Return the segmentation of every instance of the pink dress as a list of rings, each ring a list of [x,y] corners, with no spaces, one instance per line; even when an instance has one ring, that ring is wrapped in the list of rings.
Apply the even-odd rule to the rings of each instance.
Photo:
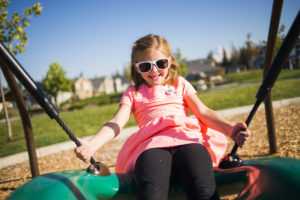
[[[176,86],[167,84],[154,86],[150,88],[143,83],[136,92],[133,85],[126,90],[121,99],[120,104],[126,104],[130,106],[136,121],[139,127],[139,130],[131,135],[124,144],[119,153],[116,166],[116,173],[129,173],[134,171],[135,162],[140,154],[144,151],[151,148],[163,148],[195,143],[200,143],[206,147],[212,158],[213,166],[217,166],[226,150],[227,146],[227,139],[223,134],[206,126],[199,120],[195,117],[189,116],[187,106],[184,100],[192,94],[196,94],[197,93],[190,83],[182,77],[177,77]]]

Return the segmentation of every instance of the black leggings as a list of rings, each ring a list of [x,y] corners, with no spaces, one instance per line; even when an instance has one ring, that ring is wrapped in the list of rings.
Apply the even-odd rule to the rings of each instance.
[[[203,145],[194,143],[196,144],[191,144],[168,148],[159,148],[149,149],[143,152],[137,159],[135,167],[135,173],[138,191],[137,192],[137,198],[140,200],[168,200],[168,195],[169,187],[171,179],[175,179],[182,187],[190,200],[211,199],[219,199],[219,196],[217,192],[211,158],[207,150]]]

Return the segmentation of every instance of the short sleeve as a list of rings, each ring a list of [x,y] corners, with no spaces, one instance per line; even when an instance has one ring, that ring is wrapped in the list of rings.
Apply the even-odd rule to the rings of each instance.
[[[134,86],[129,86],[122,96],[120,101],[120,105],[123,104],[129,105],[132,109],[133,108],[134,96]]]
[[[183,90],[183,98],[185,99],[191,95],[193,94],[197,94],[197,92],[194,87],[190,84],[191,83],[182,77],[180,77],[180,83],[182,84]]]

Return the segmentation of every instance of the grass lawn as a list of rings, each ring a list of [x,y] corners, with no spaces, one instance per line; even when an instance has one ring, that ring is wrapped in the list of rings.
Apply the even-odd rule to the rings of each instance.
[[[82,137],[92,135],[108,120],[112,117],[118,106],[118,102],[113,104],[109,104],[93,107],[88,107],[83,109],[70,111],[62,112],[60,116],[69,129],[78,137]],[[228,89],[221,91],[199,94],[199,98],[209,107],[216,110],[254,104],[256,99],[255,96],[260,84],[253,84],[251,85]],[[69,140],[68,136],[56,122],[55,120],[51,120],[47,115],[42,115],[40,116],[32,117],[31,121],[33,129],[36,147],[40,147],[64,141]],[[7,131],[5,122],[0,123],[0,157],[24,151],[26,151],[26,144],[25,142],[23,128],[20,120],[16,120],[11,122],[14,140],[13,142],[7,142]],[[295,97],[300,97],[300,92],[299,87],[300,83],[300,79],[292,79],[286,80],[277,81],[272,90],[272,99],[277,100]],[[136,124],[132,116],[129,122],[126,127],[135,125]]]
[[[230,82],[249,83],[257,82],[261,83],[263,79],[263,70],[251,70],[247,71],[243,71],[239,73],[237,73],[227,74],[223,76],[225,80],[232,81]],[[291,79],[300,77],[300,69],[291,70],[285,69],[283,69],[280,74],[278,78],[278,80]]]
[[[220,91],[209,93],[205,93],[199,94],[199,98],[209,107],[215,110],[219,110],[229,108],[237,107],[247,105],[251,105],[255,103],[256,99],[256,94],[261,84],[253,84],[246,86],[242,87],[238,87]],[[273,88],[271,93],[273,101],[287,98],[300,97],[300,91],[297,85],[300,84],[300,79],[294,79],[292,80],[284,80],[276,82]]]

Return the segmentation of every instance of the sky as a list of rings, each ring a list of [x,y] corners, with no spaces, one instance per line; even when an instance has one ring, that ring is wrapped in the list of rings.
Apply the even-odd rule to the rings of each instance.
[[[179,49],[183,57],[189,60],[206,58],[209,52],[217,51],[218,47],[223,46],[229,49],[233,47],[238,49],[244,45],[248,33],[252,34],[250,39],[257,44],[267,40],[273,2],[272,0],[184,0],[85,0],[11,0],[11,5],[6,9],[11,13],[15,12],[22,13],[25,8],[31,7],[33,3],[40,2],[43,9],[40,16],[31,18],[30,26],[25,29],[29,40],[24,53],[18,54],[16,58],[35,81],[40,81],[45,77],[50,65],[58,61],[65,71],[68,78],[75,78],[81,75],[88,79],[105,76],[110,76],[117,73],[121,74],[130,61],[131,49],[134,41],[148,34],[156,34],[163,35],[169,42],[173,53]],[[300,0],[286,0],[283,4],[280,23],[286,25],[286,33],[290,27],[300,8]]]

